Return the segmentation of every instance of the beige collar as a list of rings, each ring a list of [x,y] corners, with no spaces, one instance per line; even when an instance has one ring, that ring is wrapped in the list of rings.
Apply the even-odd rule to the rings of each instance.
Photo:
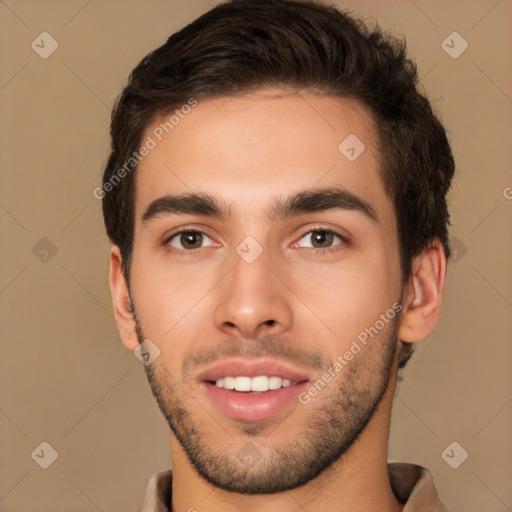
[[[430,472],[421,466],[405,463],[388,463],[388,469],[391,486],[398,500],[406,505],[402,512],[448,512],[440,500]],[[150,478],[145,498],[138,512],[170,512],[167,504],[171,502],[172,482],[172,470],[167,470],[155,474]]]

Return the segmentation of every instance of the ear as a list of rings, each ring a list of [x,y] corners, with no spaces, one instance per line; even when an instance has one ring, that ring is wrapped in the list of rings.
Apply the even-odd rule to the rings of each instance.
[[[433,244],[414,259],[412,267],[412,276],[405,288],[403,310],[399,333],[399,340],[407,342],[414,342],[422,340],[432,332],[440,317],[442,291],[446,277],[446,259],[442,243],[436,239]]]
[[[126,280],[124,275],[122,263],[122,258],[118,245],[111,248],[110,259],[109,283],[113,304],[114,318],[123,343],[129,350],[135,350],[139,344],[136,333],[134,315],[130,308],[131,300]]]

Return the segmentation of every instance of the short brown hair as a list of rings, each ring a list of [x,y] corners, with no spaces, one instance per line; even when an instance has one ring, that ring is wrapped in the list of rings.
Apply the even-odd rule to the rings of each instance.
[[[191,99],[244,95],[266,86],[278,86],[286,89],[356,99],[371,110],[376,123],[383,166],[381,173],[386,191],[393,203],[396,215],[403,283],[410,278],[412,259],[436,239],[441,240],[447,259],[450,254],[448,233],[449,219],[446,197],[454,172],[454,162],[444,128],[433,113],[430,103],[417,89],[418,76],[415,64],[407,58],[405,43],[383,32],[377,27],[371,29],[352,16],[335,8],[311,1],[289,0],[232,0],[218,5],[170,37],[164,45],[147,55],[132,72],[128,82],[113,109],[111,127],[112,151],[104,172],[103,184],[108,183],[140,146],[144,132],[157,117],[171,112]],[[103,213],[108,237],[120,248],[125,276],[129,278],[134,229],[135,168],[103,195]],[[404,352],[400,365],[404,365],[409,356]]]

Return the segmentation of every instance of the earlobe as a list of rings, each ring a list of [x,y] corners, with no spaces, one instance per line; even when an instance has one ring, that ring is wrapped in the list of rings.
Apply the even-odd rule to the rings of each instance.
[[[440,314],[442,293],[446,277],[446,259],[441,241],[437,241],[414,259],[412,269],[413,274],[406,287],[404,295],[404,305],[399,333],[399,339],[406,342],[414,342],[422,340],[432,332],[439,319]]]
[[[111,248],[110,257],[109,283],[113,305],[114,318],[123,343],[128,349],[133,350],[139,345],[135,327],[135,321],[131,305],[131,299],[123,269],[123,262],[119,247],[115,246]]]

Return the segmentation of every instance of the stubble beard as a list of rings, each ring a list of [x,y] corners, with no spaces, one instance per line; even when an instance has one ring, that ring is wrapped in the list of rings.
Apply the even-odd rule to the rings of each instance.
[[[297,405],[309,408],[308,418],[295,436],[271,450],[264,448],[266,441],[272,442],[271,436],[280,426],[266,422],[257,423],[239,422],[236,434],[232,434],[234,428],[220,429],[221,434],[226,436],[225,445],[231,447],[223,451],[218,448],[218,439],[207,431],[213,421],[190,395],[181,382],[162,366],[153,364],[145,367],[148,380],[154,396],[171,429],[197,473],[212,485],[226,491],[244,494],[270,494],[294,489],[314,479],[346,453],[366,427],[374,415],[388,388],[398,346],[399,314],[365,346],[307,405]],[[144,339],[142,328],[135,315],[139,343]],[[199,419],[196,413],[202,414],[204,419]],[[317,374],[322,375],[329,367]]]

